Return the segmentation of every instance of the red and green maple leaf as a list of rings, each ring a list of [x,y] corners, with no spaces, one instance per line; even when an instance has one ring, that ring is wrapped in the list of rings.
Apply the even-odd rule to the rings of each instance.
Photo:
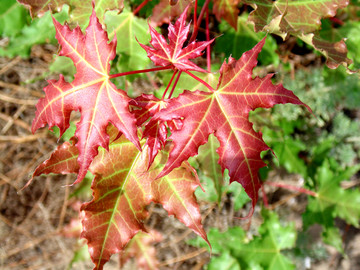
[[[159,99],[152,95],[147,95],[143,94],[130,102],[130,104],[139,108],[140,109],[134,109],[133,112],[137,120],[137,124],[140,128],[143,124],[144,126],[143,138],[147,138],[146,143],[148,151],[149,157],[149,162],[148,167],[150,167],[154,160],[159,150],[163,148],[166,142],[167,138],[167,129],[166,125],[164,121],[148,122],[146,124],[144,123],[156,114],[157,112],[166,107],[167,103],[166,101]]]
[[[246,0],[245,2],[253,6],[254,8],[250,15],[249,20],[255,24],[255,30],[258,31],[269,30],[273,33],[275,29],[283,33],[308,33],[313,32],[319,29],[321,24],[321,19],[335,16],[337,9],[346,7],[350,1],[346,0],[328,0],[318,1],[296,0],[279,0],[275,1],[269,0]]]
[[[147,138],[145,145],[147,145],[148,152],[149,156],[149,162],[148,167],[150,167],[154,160],[157,154],[165,145],[168,136],[168,132],[167,127],[169,127],[170,131],[176,130],[181,128],[181,121],[172,120],[170,121],[152,121],[146,122],[153,116],[162,109],[167,107],[168,100],[163,100],[158,98],[153,95],[148,95],[144,94],[130,101],[130,105],[137,107],[132,111],[137,119],[137,125],[140,127],[144,125],[143,138]]]
[[[136,269],[141,270],[152,270],[159,269],[159,262],[156,257],[156,249],[154,246],[154,244],[161,241],[162,237],[161,233],[153,229],[150,233],[144,233],[140,232],[132,239],[126,247],[124,251],[120,253],[119,259],[120,261],[120,266],[124,266],[131,258],[135,258]]]
[[[341,63],[347,67],[353,62],[347,56],[347,48],[344,40],[334,43],[321,39],[319,35],[316,31],[320,29],[322,19],[335,16],[338,9],[346,7],[350,2],[347,0],[331,0],[317,1],[295,0],[279,0],[275,1],[269,0],[246,0],[245,3],[249,4],[255,9],[250,14],[248,21],[254,23],[255,31],[265,31],[279,35],[284,38],[290,34],[296,36],[325,55],[328,67],[333,68],[337,68]]]
[[[196,155],[199,147],[207,142],[209,134],[214,133],[221,145],[217,150],[222,171],[229,169],[230,182],[237,181],[242,185],[251,199],[254,207],[258,198],[258,191],[261,185],[258,175],[258,170],[266,165],[260,158],[260,152],[270,149],[263,140],[261,134],[253,130],[252,125],[248,120],[249,112],[259,107],[266,108],[272,107],[276,104],[290,103],[304,105],[292,92],[286,89],[281,85],[273,85],[271,81],[272,74],[262,78],[252,79],[252,71],[257,63],[257,57],[265,42],[265,38],[251,50],[243,54],[239,61],[230,57],[228,63],[224,62],[220,70],[220,76],[217,89],[210,92],[195,91],[195,92],[186,91],[177,98],[169,101],[168,107],[162,110],[154,116],[154,120],[161,120],[165,121],[174,119],[183,120],[182,128],[173,132],[169,138],[173,141],[174,147],[170,153],[167,163],[158,177],[163,177],[190,157]]]
[[[179,16],[185,10],[188,5],[192,6],[192,1],[190,0],[177,0],[173,1],[165,0],[160,0],[159,4],[156,5],[153,10],[152,15],[150,18],[152,24],[159,26],[165,23],[170,24],[171,20]],[[190,12],[190,10],[188,10],[188,16]]]
[[[199,67],[189,60],[202,55],[204,49],[214,40],[198,42],[194,41],[184,47],[183,46],[190,30],[190,24],[186,25],[186,19],[189,6],[187,6],[179,18],[174,24],[176,25],[170,24],[168,28],[169,34],[168,32],[169,45],[165,38],[160,34],[150,25],[149,25],[151,37],[150,43],[152,47],[144,45],[140,43],[141,47],[146,51],[149,58],[153,61],[155,65],[162,66],[168,66],[170,65],[181,71],[187,71],[192,70],[202,72],[206,72],[205,70]]]
[[[81,28],[85,25],[89,18],[92,13],[93,8],[92,3],[94,6],[95,12],[96,12],[101,22],[103,22],[104,15],[107,10],[116,10],[121,11],[123,7],[123,0],[59,0],[16,0],[28,8],[32,17],[40,16],[44,13],[50,10],[53,12],[57,12],[62,9],[62,5],[66,4],[70,6],[70,22],[74,22],[79,24]]]
[[[217,21],[221,21],[222,18],[226,21],[236,30],[237,30],[237,21],[239,12],[238,5],[240,1],[241,0],[214,0],[213,10],[214,16],[215,14]]]
[[[70,57],[75,65],[77,72],[74,80],[70,83],[65,81],[61,74],[58,81],[50,80],[48,86],[44,88],[45,97],[39,100],[35,118],[32,125],[33,132],[47,124],[51,127],[55,126],[59,127],[61,135],[69,126],[69,119],[72,111],[80,111],[82,119],[78,122],[75,135],[77,139],[76,145],[79,150],[78,162],[79,168],[77,182],[81,181],[85,175],[90,164],[98,152],[98,146],[108,148],[109,138],[106,132],[106,128],[110,122],[140,149],[134,115],[130,113],[128,106],[130,99],[124,91],[117,88],[110,80],[109,72],[110,68],[109,62],[115,57],[116,39],[108,43],[108,37],[98,20],[94,10],[85,34],[81,33],[79,26],[72,30],[66,25],[62,25],[54,19],[54,23],[56,30],[56,37],[62,47],[59,55]]]
[[[148,215],[146,208],[151,202],[162,204],[169,214],[173,215],[196,233],[207,241],[207,236],[201,224],[201,216],[194,192],[199,185],[199,180],[194,169],[186,162],[164,177],[155,179],[161,171],[167,158],[168,153],[165,149],[159,153],[152,166],[147,171],[148,157],[145,147],[141,153],[133,143],[127,140],[123,135],[117,139],[114,127],[109,133],[114,140],[109,144],[109,150],[101,148],[88,169],[95,177],[92,183],[93,200],[82,205],[81,209],[85,213],[82,223],[83,227],[82,236],[87,239],[91,257],[95,265],[95,269],[102,269],[103,265],[108,261],[111,255],[123,250],[131,238],[140,231],[146,231],[143,223]],[[73,143],[67,142],[57,148],[48,160],[39,166],[34,173],[33,177],[50,173],[77,173],[79,168],[77,158],[78,150]]]

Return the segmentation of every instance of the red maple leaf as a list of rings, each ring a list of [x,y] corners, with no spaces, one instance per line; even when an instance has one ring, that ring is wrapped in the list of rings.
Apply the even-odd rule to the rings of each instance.
[[[128,103],[130,99],[124,91],[118,89],[110,80],[109,73],[110,67],[109,63],[116,55],[116,38],[108,44],[108,37],[98,20],[93,10],[85,35],[78,27],[71,31],[67,25],[62,25],[54,19],[54,23],[56,30],[56,37],[62,47],[59,55],[66,56],[72,59],[77,69],[74,81],[70,83],[66,82],[61,74],[58,81],[50,80],[48,86],[44,88],[46,96],[38,101],[35,119],[32,125],[33,132],[47,124],[51,127],[55,126],[59,127],[61,135],[69,126],[69,119],[72,111],[80,111],[81,119],[77,126],[75,135],[79,141],[75,144],[79,150],[78,162],[80,167],[76,183],[83,179],[92,160],[97,155],[99,145],[108,149],[109,137],[105,130],[110,122],[140,149],[134,115],[129,112]]]
[[[143,138],[147,138],[146,143],[148,147],[149,161],[148,168],[150,167],[154,160],[159,150],[163,148],[166,142],[168,132],[167,125],[171,131],[181,128],[181,121],[174,120],[166,121],[158,121],[150,120],[149,122],[145,122],[162,109],[167,107],[168,103],[168,100],[159,99],[153,95],[149,95],[143,94],[130,102],[130,104],[139,108],[140,109],[135,108],[133,112],[137,120],[137,126],[144,126]]]
[[[190,157],[196,155],[199,147],[207,142],[209,134],[214,133],[221,145],[217,150],[222,171],[229,169],[230,182],[237,181],[242,185],[255,206],[258,198],[258,191],[261,185],[258,176],[258,170],[266,165],[259,156],[261,152],[270,149],[263,140],[261,134],[253,130],[252,125],[248,120],[249,112],[259,107],[269,108],[277,104],[290,103],[304,105],[292,92],[286,89],[281,85],[272,85],[271,80],[272,75],[261,78],[252,79],[252,71],[257,63],[257,57],[265,42],[265,38],[251,50],[243,54],[239,60],[230,57],[228,63],[224,62],[220,70],[220,77],[218,87],[210,93],[199,91],[192,92],[186,91],[177,98],[169,101],[169,105],[154,116],[155,120],[159,119],[165,121],[175,119],[183,119],[183,127],[179,130],[174,131],[170,137],[174,144],[174,148],[170,153],[168,161],[163,170],[158,177],[163,177]]]
[[[154,7],[152,14],[150,18],[152,24],[155,25],[159,26],[165,23],[170,24],[170,21],[175,18],[179,16],[184,11],[187,6],[193,6],[193,4],[191,0],[177,0],[173,1],[165,0],[160,0],[158,4]],[[188,11],[188,15],[189,15],[191,11],[189,9]]]
[[[164,66],[172,65],[176,69],[183,71],[192,70],[202,72],[208,72],[188,60],[200,56],[206,47],[214,41],[214,40],[198,42],[194,41],[183,48],[185,42],[187,38],[190,28],[190,24],[186,25],[186,19],[189,6],[188,6],[181,15],[174,25],[170,24],[168,28],[169,32],[168,34],[169,44],[167,42],[164,36],[160,34],[150,25],[149,25],[151,37],[150,43],[152,47],[139,43],[143,49],[147,52],[148,57],[153,61],[155,65]]]
[[[148,157],[146,149],[141,152],[123,136],[118,137],[115,127],[106,129],[111,138],[109,150],[101,148],[88,169],[95,175],[92,184],[93,200],[82,205],[81,209],[84,214],[82,222],[82,237],[87,239],[91,258],[96,265],[94,269],[103,269],[103,265],[107,262],[112,254],[122,251],[132,237],[139,231],[145,231],[144,222],[148,215],[146,207],[152,202],[161,204],[168,213],[175,216],[179,220],[208,242],[206,234],[201,223],[201,216],[194,192],[199,185],[199,180],[195,170],[186,162],[161,179],[155,179],[163,167],[163,162],[167,160],[168,153],[166,149],[160,152],[153,165],[147,171]],[[66,174],[78,172],[79,166],[77,160],[78,150],[73,143],[66,142],[54,151],[50,158],[41,164],[35,171],[33,177],[43,174],[56,173]]]
[[[239,12],[238,7],[240,0],[214,0],[213,8],[213,12],[216,17],[217,21],[221,21],[221,17],[222,18],[228,22],[236,31],[237,29],[237,21]]]

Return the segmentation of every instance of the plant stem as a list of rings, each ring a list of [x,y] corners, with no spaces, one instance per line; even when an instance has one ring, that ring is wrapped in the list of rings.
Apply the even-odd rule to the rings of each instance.
[[[211,72],[211,55],[210,44],[206,47],[207,63],[207,68],[208,72]],[[207,7],[206,12],[206,41],[209,41],[210,39],[209,22],[209,10]]]
[[[166,88],[162,96],[162,100],[164,99],[167,92],[170,86],[171,85],[174,78],[178,71],[179,70],[175,70]]]
[[[179,71],[178,75],[174,83],[171,91],[168,98],[170,99],[172,95],[179,80],[180,76],[182,72],[183,71]]]
[[[194,23],[194,28],[195,29],[192,31],[197,33],[198,29],[197,20],[197,12],[198,0],[195,0],[194,13],[194,21],[193,25]]]
[[[206,82],[195,75],[191,73],[190,72],[185,70],[184,72],[186,73],[196,80],[201,83],[206,87],[212,92],[216,92],[214,91],[216,90],[207,83]]]
[[[267,181],[263,183],[266,184],[270,186],[285,188],[285,189],[292,190],[309,195],[315,197],[317,197],[318,196],[316,192],[303,188],[291,185],[284,184],[268,181]]]
[[[152,0],[150,0],[145,0],[133,11],[133,15],[135,15],[150,1]]]
[[[344,25],[344,22],[338,18],[334,17],[331,17],[330,19],[332,22],[337,24],[341,26]]]
[[[265,208],[269,209],[269,205],[268,200],[264,187],[264,185],[261,185],[261,188],[263,199],[264,204]]]
[[[197,35],[198,29],[200,26],[201,22],[206,10],[207,10],[210,0],[206,0],[202,8],[199,16],[198,16],[196,25],[194,25],[194,30],[190,39],[189,42],[190,43],[195,40],[195,39]]]
[[[110,75],[109,77],[112,78],[123,76],[136,74],[150,72],[164,70],[171,69],[171,65],[167,65],[169,66],[153,68],[149,69],[139,70],[132,71],[120,73]]]

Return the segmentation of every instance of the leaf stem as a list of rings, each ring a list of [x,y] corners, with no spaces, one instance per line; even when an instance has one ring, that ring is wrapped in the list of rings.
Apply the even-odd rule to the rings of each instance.
[[[172,95],[179,80],[180,76],[182,72],[183,71],[179,71],[179,72],[176,79],[174,83],[171,91],[168,98],[170,99]]]
[[[207,64],[207,68],[208,72],[211,72],[211,52],[210,43],[206,48]],[[206,41],[209,41],[210,39],[209,22],[209,10],[207,7],[206,12]]]
[[[197,33],[198,29],[197,20],[197,12],[198,0],[195,0],[194,11],[194,29],[193,31]]]
[[[291,185],[279,183],[268,181],[264,182],[264,184],[266,184],[270,186],[278,187],[283,188],[290,190],[292,190],[309,195],[315,197],[317,197],[318,196],[316,192],[303,188]]]
[[[263,201],[265,208],[269,209],[269,205],[268,200],[264,187],[264,185],[261,185],[261,190],[263,198]]]
[[[135,15],[150,1],[152,0],[150,0],[145,0],[133,11],[133,15]]]
[[[172,83],[173,80],[178,71],[179,70],[175,70],[166,88],[162,96],[162,100],[164,99],[169,88]]]
[[[206,0],[201,10],[200,14],[197,18],[196,25],[194,25],[194,30],[190,39],[189,42],[190,43],[195,40],[195,39],[197,35],[198,29],[200,26],[201,22],[206,10],[207,10],[208,6],[210,2],[210,0]]]
[[[139,70],[132,71],[120,73],[110,75],[109,77],[112,78],[123,76],[135,74],[150,72],[164,70],[171,69],[171,65],[168,65],[168,66],[153,68],[149,69]]]
[[[206,82],[195,75],[186,70],[184,72],[186,73],[196,80],[201,83],[206,87],[212,92],[216,92],[214,91],[216,90],[207,83]]]

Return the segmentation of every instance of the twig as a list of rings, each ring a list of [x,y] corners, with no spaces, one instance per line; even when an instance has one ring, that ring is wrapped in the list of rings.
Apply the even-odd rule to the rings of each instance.
[[[0,179],[4,182],[2,183],[0,183],[0,186],[4,185],[2,184],[4,183],[9,185],[13,187],[15,189],[17,190],[15,191],[19,191],[18,187],[15,186],[12,180],[13,179],[11,179],[7,176],[0,172]]]
[[[19,56],[17,56],[3,67],[0,70],[0,74],[3,74],[4,73],[15,65],[23,59]]]
[[[0,100],[7,102],[9,102],[22,105],[35,106],[37,104],[37,100],[29,100],[21,99],[10,97],[6,95],[2,94],[0,94]]]
[[[23,136],[11,136],[13,135],[5,136],[0,136],[0,142],[4,142],[19,143],[19,144],[36,140],[40,138],[44,138],[47,136],[47,132],[43,132],[38,134]]]
[[[300,195],[302,193],[298,192],[296,193],[290,194],[284,198],[270,205],[268,205],[267,209],[272,210],[273,210],[278,207],[284,204],[290,200]]]
[[[8,117],[10,118],[6,124],[0,132],[0,134],[5,134],[14,123],[17,118],[22,114],[26,107],[25,105],[21,105],[17,110],[13,116],[14,117]]]
[[[267,181],[263,183],[270,186],[271,186],[283,188],[290,190],[296,191],[302,193],[312,196],[316,197],[318,196],[316,192],[303,188],[286,184],[279,183],[268,181]]]
[[[34,238],[32,236],[26,229],[22,229],[21,227],[17,226],[15,226],[12,222],[2,215],[0,213],[0,220],[8,226],[15,231],[16,231],[24,235],[32,240],[34,240]]]
[[[17,247],[9,251],[8,250],[6,254],[1,254],[0,259],[0,260],[4,260],[19,253],[23,251],[34,247],[38,245],[45,240],[53,237],[53,236],[57,234],[57,231],[54,231],[42,237],[29,241],[20,247]]]
[[[19,126],[28,131],[31,132],[31,128],[30,125],[29,125],[24,121],[19,119],[15,119],[5,114],[1,113],[0,114],[0,119],[2,119],[6,121],[13,121],[14,124]]]
[[[61,209],[59,221],[57,228],[57,230],[61,230],[61,229],[63,225],[66,213],[68,203],[69,193],[69,183],[70,177],[68,174],[66,178],[64,197],[64,201]]]
[[[32,96],[40,98],[45,96],[44,95],[43,93],[36,92],[38,91],[31,90],[27,88],[14,84],[8,83],[1,81],[0,82],[0,87],[11,89],[21,93],[26,92],[31,94]]]
[[[170,259],[160,264],[159,267],[164,266],[187,260],[197,256],[203,253],[207,252],[208,249],[206,248],[202,248],[192,252],[188,253],[176,258]]]

